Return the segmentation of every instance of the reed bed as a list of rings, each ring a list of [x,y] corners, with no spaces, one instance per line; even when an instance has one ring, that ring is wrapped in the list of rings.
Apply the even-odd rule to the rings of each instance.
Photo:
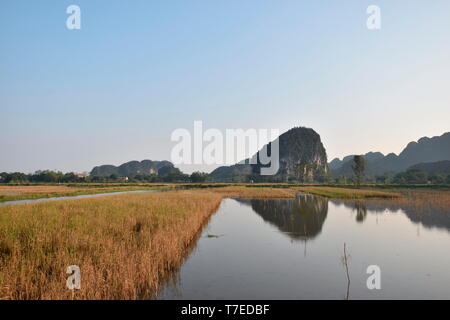
[[[0,185],[0,195],[10,196],[19,195],[31,194],[54,193],[58,193],[71,192],[76,191],[82,188],[76,188],[65,186],[66,185],[60,186],[49,185],[35,186],[20,186]]]
[[[91,199],[68,200],[34,204],[6,206],[0,208],[0,299],[142,299],[154,297],[164,278],[179,267],[189,246],[210,216],[218,207],[222,199],[222,195],[188,192],[169,192],[154,194],[133,194]],[[81,290],[70,291],[66,287],[66,268],[71,265],[78,265],[81,270]]]
[[[297,187],[288,185],[254,184],[229,185],[225,184],[173,184],[157,185],[153,184],[105,185],[69,184],[59,186],[51,185],[29,186],[0,186],[0,202],[15,200],[33,199],[55,197],[83,195],[124,191],[149,190],[174,190],[179,189],[196,190],[200,189],[209,191],[227,196],[246,198],[290,198],[294,197],[296,192],[300,191],[327,197],[331,198],[348,199],[381,198],[387,199],[397,198],[401,196],[398,192],[369,189],[364,189],[318,186],[311,186]]]
[[[144,194],[126,194],[97,198],[56,201],[30,204],[0,206],[0,299],[153,299],[160,288],[178,269],[213,212],[217,210],[224,197],[268,199],[293,199],[298,191],[334,198],[349,199],[373,198],[400,201],[417,201],[418,205],[430,201],[450,209],[450,192],[421,191],[412,193],[325,187],[301,187],[283,188],[240,186],[227,186],[218,188],[207,188]],[[66,287],[66,267],[77,264],[81,270],[81,290],[70,291]]]
[[[48,185],[46,186],[0,186],[0,202],[30,199],[37,199],[55,197],[86,195],[104,193],[108,193],[128,191],[149,190],[168,190],[174,187],[166,186],[134,186],[136,185],[124,186],[98,187],[87,187],[61,186],[54,186]]]
[[[282,199],[295,198],[296,193],[301,192],[317,195],[329,198],[342,199],[370,199],[374,198],[383,199],[394,199],[401,198],[402,194],[392,191],[382,191],[370,189],[362,189],[327,187],[289,187],[279,188],[255,186],[247,185],[249,186],[232,186],[217,188],[205,189],[209,192],[221,194],[228,197],[271,199],[275,198]]]
[[[400,193],[391,191],[381,191],[369,189],[338,188],[332,187],[296,187],[295,190],[307,193],[323,196],[328,198],[343,199],[371,199],[375,198],[382,199],[392,199],[401,198],[402,196]]]
[[[233,186],[227,186],[227,187],[204,189],[205,190],[198,190],[203,192],[222,195],[224,197],[234,198],[253,199],[286,199],[295,198],[297,191],[291,188],[275,188],[267,187]]]
[[[402,191],[403,197],[395,200],[395,202],[401,205],[407,205],[422,209],[423,208],[437,208],[450,211],[450,190],[448,189],[446,190],[410,190]]]

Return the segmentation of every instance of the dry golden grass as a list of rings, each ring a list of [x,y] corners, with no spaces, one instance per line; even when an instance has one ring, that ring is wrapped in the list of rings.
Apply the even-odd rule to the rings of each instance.
[[[259,187],[232,186],[227,186],[227,187],[204,189],[197,190],[200,192],[206,192],[210,193],[219,194],[225,197],[242,198],[247,199],[251,198],[256,199],[264,199],[275,198],[279,199],[294,198],[297,191],[291,188],[281,188]]]
[[[108,193],[128,191],[149,190],[167,190],[174,187],[169,186],[155,185],[127,185],[95,186],[86,186],[81,184],[74,186],[65,185],[57,186],[48,185],[32,186],[0,186],[0,202],[19,200],[34,199],[68,196],[87,195],[91,194]]]
[[[63,193],[75,191],[80,190],[79,188],[75,188],[66,186],[53,186],[49,185],[37,186],[11,186],[5,185],[0,187],[0,195],[6,195],[10,196],[17,195],[31,194],[54,193]]]
[[[66,268],[70,265],[78,265],[81,269],[81,290],[75,290],[75,299],[141,299],[154,297],[160,287],[179,266],[210,216],[218,207],[223,197],[258,198],[293,198],[298,190],[330,197],[363,198],[371,197],[392,198],[403,201],[397,193],[369,190],[317,187],[283,188],[232,186],[148,194],[125,194],[98,198],[67,200],[21,205],[8,205],[0,208],[0,299],[72,299],[72,292],[65,287],[67,277]],[[448,193],[444,197],[438,196],[443,205],[450,206],[450,197]],[[423,198],[431,197],[424,192]]]
[[[375,198],[392,199],[399,198],[402,196],[399,192],[385,191],[381,191],[369,189],[355,189],[347,188],[325,187],[296,187],[295,190],[322,196],[330,198],[347,199],[366,199]]]
[[[218,207],[222,198],[221,195],[190,192],[166,192],[168,193],[120,195],[102,198],[60,201],[34,204],[0,207],[0,299],[71,299],[71,291],[66,288],[65,282],[68,276],[65,272],[68,265],[78,265],[81,269],[81,290],[75,290],[75,299],[137,299],[153,297],[166,276],[179,267],[189,245],[194,239],[208,218]]]
[[[438,208],[446,210],[450,210],[450,190],[406,190],[401,192],[403,197],[395,200],[397,203],[412,206],[419,208]]]
[[[81,290],[75,290],[75,299],[133,299],[152,298],[166,279],[180,266],[187,251],[212,213],[216,210],[224,197],[261,198],[291,198],[295,196],[295,190],[271,188],[248,188],[239,186],[148,194],[128,194],[88,199],[79,199],[20,205],[8,205],[0,208],[0,299],[72,299],[72,292],[66,288],[65,283],[68,276],[65,272],[68,265],[78,265],[81,269]]]
[[[366,199],[370,198],[393,199],[402,197],[401,193],[390,191],[381,191],[369,189],[358,189],[329,187],[287,187],[281,188],[263,187],[241,186],[230,186],[226,187],[205,189],[206,191],[220,194],[228,197],[251,198],[258,198],[262,199],[269,198],[277,198],[281,199],[286,198],[294,198],[297,192],[303,192],[322,196],[330,198],[347,199]]]

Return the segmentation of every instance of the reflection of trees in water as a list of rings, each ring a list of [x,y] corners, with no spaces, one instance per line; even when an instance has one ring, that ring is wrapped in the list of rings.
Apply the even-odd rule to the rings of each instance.
[[[237,200],[243,203],[250,205],[254,211],[266,221],[276,226],[281,231],[288,234],[294,240],[304,240],[313,238],[320,234],[324,222],[327,216],[328,208],[328,200],[317,196],[298,194],[295,200]]]
[[[423,205],[419,205],[413,202],[403,201],[400,203],[395,200],[377,200],[355,201],[347,201],[345,202],[332,200],[332,202],[338,205],[341,204],[349,208],[357,211],[357,215],[356,220],[359,222],[363,222],[368,212],[374,214],[386,213],[387,211],[392,212],[403,211],[406,215],[413,223],[420,224],[427,228],[441,228],[450,231],[450,208],[446,209],[439,206],[435,206],[431,203],[427,203]]]
[[[356,217],[356,221],[360,223],[364,222],[365,218],[366,220],[367,212],[367,208],[364,202],[360,201],[356,201],[354,204],[354,209],[355,209],[357,213]]]

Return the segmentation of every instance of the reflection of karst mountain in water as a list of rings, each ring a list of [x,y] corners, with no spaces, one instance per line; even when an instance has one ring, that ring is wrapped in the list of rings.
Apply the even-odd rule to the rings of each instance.
[[[298,194],[295,200],[237,200],[243,203],[250,205],[254,211],[266,221],[276,226],[281,231],[288,234],[294,240],[305,240],[314,238],[321,232],[323,224],[327,216],[328,208],[328,200],[320,197],[309,195],[302,195]]]
[[[399,202],[384,200],[374,200],[349,202],[335,201],[331,201],[337,205],[343,204],[347,207],[352,209],[357,212],[356,220],[359,222],[363,222],[368,213],[377,214],[381,214],[387,211],[391,212],[395,212],[402,210],[413,223],[420,224],[427,228],[440,228],[450,231],[450,209],[446,209],[429,203],[426,205],[419,205],[413,202],[397,203]]]

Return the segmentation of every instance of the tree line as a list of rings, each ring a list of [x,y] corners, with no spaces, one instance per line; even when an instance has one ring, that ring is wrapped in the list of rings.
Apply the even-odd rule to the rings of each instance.
[[[311,178],[305,165],[301,164],[297,167],[298,172],[296,177],[290,177],[289,179],[277,180],[270,176],[263,176],[255,174],[247,175],[240,177],[241,182],[251,182],[260,183],[265,182],[318,183],[351,184],[358,186],[364,183],[387,184],[433,184],[437,185],[450,184],[450,174],[428,174],[426,171],[418,169],[410,169],[397,174],[387,173],[373,177],[366,177],[365,172],[366,167],[365,161],[363,156],[355,156],[353,160],[353,177],[344,176],[332,177],[326,174],[320,175],[314,179]],[[179,171],[170,172],[165,175],[136,175],[125,179],[114,174],[107,176],[81,176],[73,172],[64,173],[59,171],[43,170],[29,174],[18,172],[9,173],[5,172],[0,173],[0,183],[87,183],[91,182],[98,183],[136,182],[155,183],[163,182],[168,183],[200,183],[210,181],[209,174],[202,172],[194,172],[191,174],[186,174]]]
[[[59,172],[48,170],[38,171],[34,173],[29,174],[18,172],[9,173],[5,172],[0,173],[0,183],[41,183],[45,182],[50,183],[57,183],[80,182],[85,182],[85,179],[72,172],[66,173]]]
[[[182,182],[180,183],[189,182],[199,183],[207,181],[208,173],[198,172],[194,172],[190,175],[179,172],[170,172],[163,176],[153,175],[138,175],[124,179],[126,177],[120,177],[113,174],[109,176],[81,176],[73,172],[64,173],[59,171],[44,170],[29,174],[18,172],[9,173],[5,172],[0,173],[0,183],[74,183],[105,182],[146,182],[150,183],[157,182],[168,182],[173,183]]]

